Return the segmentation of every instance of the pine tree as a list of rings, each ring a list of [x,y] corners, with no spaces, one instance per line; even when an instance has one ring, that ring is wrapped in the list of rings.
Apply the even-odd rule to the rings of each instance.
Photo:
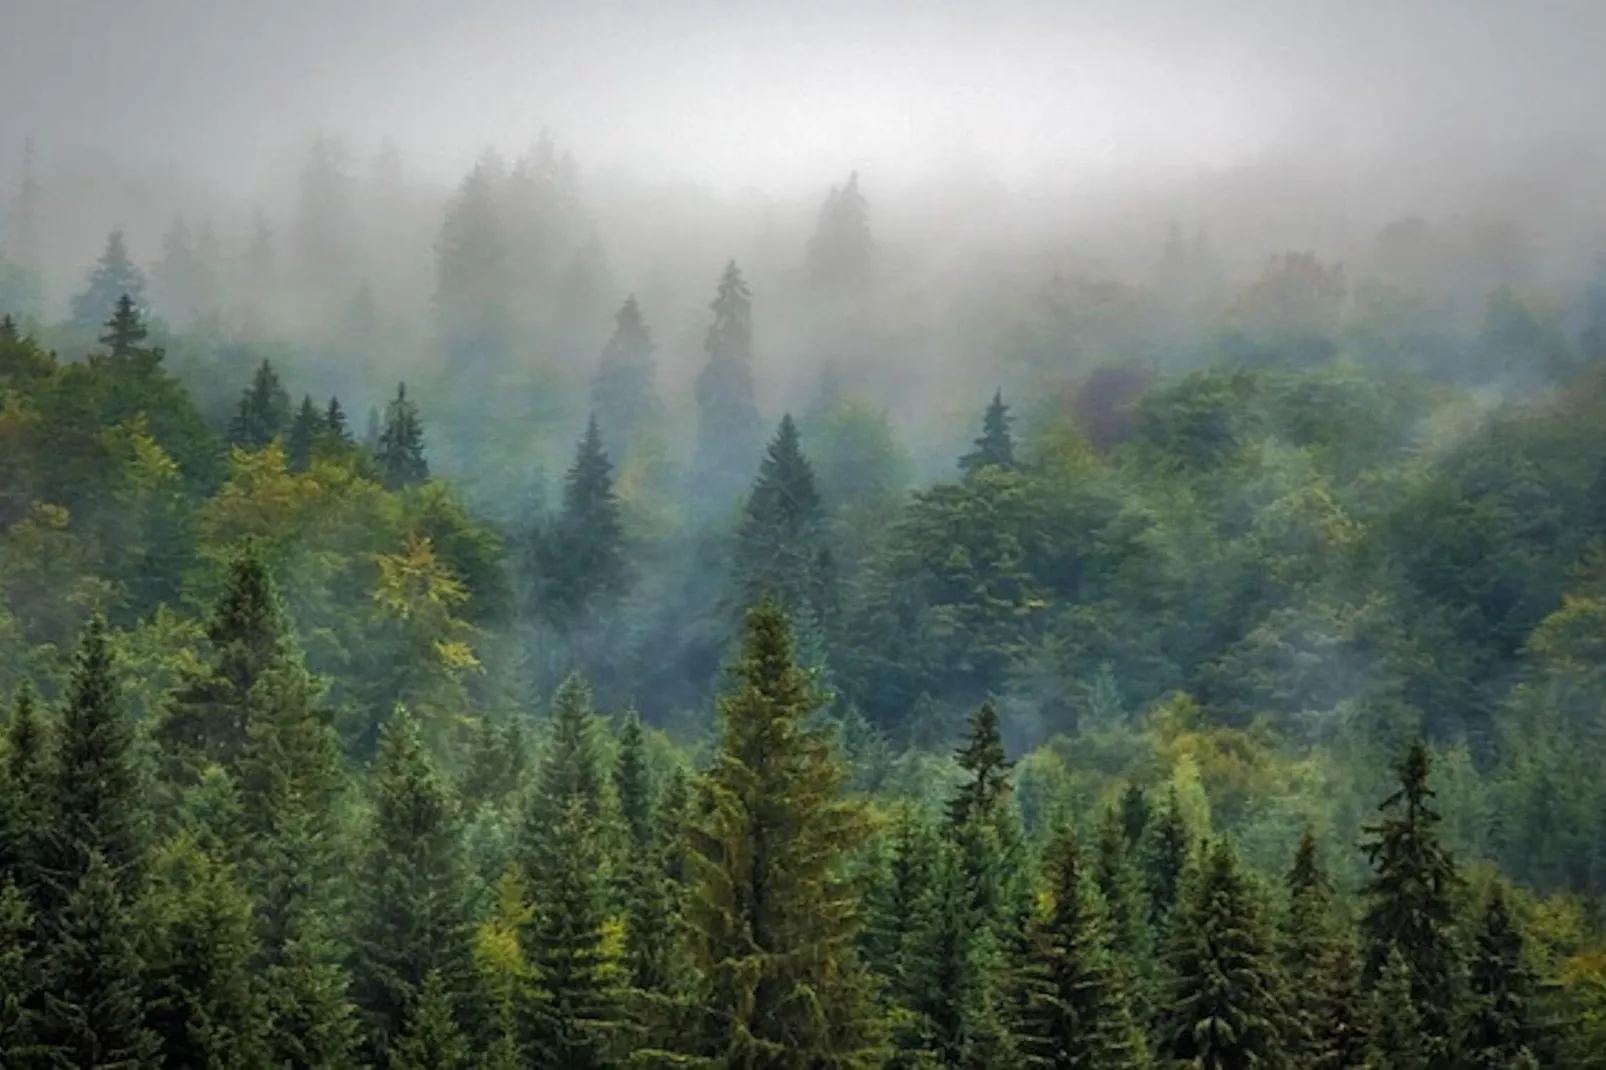
[[[153,274],[155,305],[169,322],[187,323],[197,311],[200,270],[189,228],[183,216],[178,216],[164,239],[162,257],[155,266]]]
[[[905,959],[907,979],[902,991],[896,991],[912,1018],[893,1035],[900,1054],[895,1065],[931,1065],[952,1068],[965,1067],[978,1040],[1003,1032],[993,997],[995,950],[990,931],[977,914],[966,866],[957,845],[943,840],[936,849],[930,883],[910,920],[911,927]]]
[[[1119,814],[1121,825],[1129,849],[1135,848],[1142,840],[1152,815],[1152,810],[1145,792],[1136,781],[1130,781],[1121,798]]]
[[[257,368],[252,383],[241,395],[229,427],[228,436],[231,443],[249,450],[257,450],[263,448],[288,429],[292,418],[291,401],[270,361],[265,359]]]
[[[26,897],[12,882],[0,880],[0,1066],[25,1067],[39,1064],[43,1054],[37,1034],[40,967],[36,945],[34,918]]]
[[[47,782],[47,902],[52,906],[74,892],[89,870],[92,859],[109,873],[122,897],[131,896],[141,882],[144,841],[142,789],[135,759],[133,729],[121,710],[104,620],[96,615],[87,628],[72,673],[57,735],[55,758]]]
[[[329,442],[338,447],[350,447],[353,442],[346,415],[337,397],[331,396],[325,410],[324,419],[324,432]]]
[[[1142,969],[1152,950],[1152,943],[1147,925],[1147,905],[1138,872],[1132,861],[1135,845],[1127,838],[1129,828],[1124,819],[1124,811],[1111,806],[1106,808],[1099,826],[1093,862],[1093,879],[1104,900],[1109,921],[1109,941],[1112,949],[1134,973]]]
[[[603,818],[602,803],[605,778],[597,722],[588,685],[577,673],[566,678],[552,699],[549,731],[526,808],[522,833],[527,873],[534,874],[540,867],[539,853],[545,832],[557,823],[572,800],[579,800],[589,816],[600,824]]]
[[[1183,873],[1191,853],[1191,835],[1175,789],[1170,788],[1163,808],[1149,827],[1148,837],[1141,853],[1143,881],[1147,894],[1149,923],[1155,932],[1164,932],[1172,910],[1179,898]]]
[[[709,359],[695,381],[699,420],[695,473],[697,496],[707,507],[722,509],[735,499],[762,444],[762,430],[752,372],[753,328],[750,293],[734,260],[727,265],[711,308],[715,316],[704,344]]]
[[[858,903],[838,871],[844,855],[864,841],[864,820],[857,807],[838,796],[842,773],[825,738],[806,724],[814,704],[806,676],[795,663],[790,629],[780,606],[768,600],[747,614],[741,659],[719,704],[724,732],[714,764],[704,778],[702,811],[689,850],[694,879],[690,918],[695,956],[704,980],[704,1052],[727,1065],[869,1067],[881,1065],[881,1033],[868,975],[857,959]]]
[[[1001,391],[997,391],[986,411],[982,436],[975,440],[975,450],[963,456],[958,465],[967,475],[989,466],[995,466],[1012,470],[1016,464],[1007,405],[1002,402]]]
[[[401,1032],[421,995],[425,978],[432,971],[441,971],[451,991],[460,995],[472,974],[470,902],[459,822],[452,802],[423,745],[415,719],[403,709],[383,727],[373,787],[373,820],[359,886],[360,919],[354,957],[357,1000],[369,1021],[372,1047],[383,1056]]]
[[[1425,1050],[1429,1039],[1424,1032],[1417,1010],[1418,1001],[1413,994],[1411,968],[1397,947],[1390,947],[1373,989],[1366,1070],[1434,1070],[1444,1064],[1431,1062]]]
[[[969,776],[953,798],[949,800],[947,812],[950,826],[956,828],[979,816],[992,813],[1004,804],[1010,790],[1009,775],[1014,763],[1008,761],[1001,737],[999,716],[991,699],[983,702],[971,719],[966,743],[955,755],[955,761]]]
[[[0,883],[11,880],[30,909],[41,901],[46,874],[43,868],[49,856],[46,824],[49,813],[46,803],[50,774],[48,739],[32,687],[26,684],[18,688],[6,734],[5,760],[0,772]]]
[[[760,466],[759,475],[746,502],[735,549],[735,570],[746,604],[752,605],[766,595],[774,595],[788,612],[795,614],[806,610],[818,613],[825,601],[821,586],[828,578],[817,574],[822,545],[822,508],[812,468],[801,450],[796,426],[789,414],[784,416]]]
[[[512,335],[513,290],[505,223],[500,204],[506,179],[501,161],[490,154],[479,160],[461,184],[443,219],[437,250],[435,301],[442,342],[451,360],[469,368],[494,367],[507,357]]]
[[[324,930],[322,920],[310,912],[303,917],[297,931],[284,944],[277,960],[264,971],[263,986],[271,1023],[269,1040],[272,1066],[300,1070],[356,1070],[361,1065],[357,1055],[363,1030],[356,1009],[348,999],[349,976],[337,960],[338,950]]]
[[[1410,971],[1412,996],[1423,1033],[1424,1055],[1432,1065],[1442,1065],[1450,1058],[1460,969],[1455,940],[1453,895],[1460,881],[1453,860],[1439,838],[1440,815],[1430,806],[1434,793],[1428,786],[1429,757],[1426,745],[1420,739],[1411,745],[1399,769],[1400,788],[1379,806],[1384,818],[1366,829],[1369,839],[1363,844],[1375,874],[1366,889],[1368,904],[1362,920],[1366,959],[1366,979],[1375,983],[1393,947],[1398,949]]]
[[[145,1025],[146,1010],[140,990],[141,963],[136,946],[136,928],[116,869],[92,846],[84,856],[81,874],[71,888],[61,912],[47,929],[46,982],[40,1026],[43,1042],[50,1047],[57,1065],[105,1070],[154,1070],[161,1065],[159,1039]]]
[[[405,382],[398,385],[397,394],[387,408],[383,429],[378,436],[375,452],[382,481],[387,488],[392,490],[422,482],[429,478],[428,464],[425,458],[422,426],[417,405],[407,397]]]
[[[890,835],[892,852],[883,871],[878,873],[867,894],[864,942],[867,964],[886,982],[889,996],[906,1003],[923,980],[912,969],[911,957],[921,912],[931,896],[934,881],[933,860],[939,846],[935,832],[922,816],[907,804],[900,808]]]
[[[629,582],[620,509],[613,487],[612,466],[603,447],[599,425],[593,415],[576,450],[575,458],[565,478],[562,511],[541,543],[541,610],[555,627],[566,630],[578,624],[593,610],[625,593]]]
[[[1228,845],[1219,841],[1207,852],[1200,870],[1179,907],[1181,913],[1172,928],[1169,955],[1171,981],[1158,1045],[1162,1056],[1202,1070],[1237,1070],[1249,1067],[1290,1067],[1284,1043],[1288,1022],[1282,973],[1260,913],[1259,896]]]
[[[143,906],[146,954],[144,988],[147,995],[146,1024],[160,1039],[165,1063],[172,1066],[266,1068],[268,1053],[268,1022],[262,996],[252,970],[255,948],[250,901],[226,867],[206,855],[192,837],[184,836],[163,850],[153,864],[155,890]]]
[[[1511,911],[1503,885],[1494,882],[1486,894],[1470,970],[1470,1005],[1460,1051],[1465,1066],[1479,1070],[1517,1070],[1538,1065],[1533,1052],[1535,1035],[1530,1008],[1536,985],[1525,959],[1525,939],[1518,922]]]
[[[1099,1067],[1114,1070],[1147,1066],[1147,1055],[1142,1035],[1136,1024],[1125,979],[1111,956],[1102,904],[1086,872],[1074,834],[1067,826],[1059,831],[1049,849],[1048,872],[1049,907],[1032,925],[1026,970],[1027,1002],[1023,1024],[1024,1044],[1033,1066],[1063,1068]]]
[[[109,234],[104,252],[86,280],[85,289],[71,300],[71,316],[74,326],[85,332],[94,331],[111,319],[120,299],[126,296],[135,307],[143,305],[146,285],[143,273],[130,259],[122,231],[118,228]]]
[[[170,755],[182,765],[199,767],[214,761],[233,771],[247,742],[258,707],[257,685],[270,673],[294,664],[296,657],[281,602],[269,571],[254,545],[247,544],[230,562],[222,591],[207,627],[209,657],[205,669],[183,681],[155,734]]]
[[[455,1018],[450,990],[439,970],[432,970],[425,978],[419,998],[404,1032],[391,1050],[388,1065],[391,1070],[466,1070],[471,1064],[471,1054],[468,1042]]]
[[[665,848],[647,767],[642,726],[638,713],[631,710],[620,733],[615,782],[624,827],[626,856],[618,868],[621,874],[620,895],[625,911],[625,951],[632,989],[659,999],[669,996],[677,979],[676,947],[679,921],[666,865]]]
[[[629,295],[615,316],[615,328],[603,351],[592,385],[592,408],[601,426],[605,429],[608,449],[614,456],[627,457],[642,434],[660,419],[662,404],[654,381],[655,367],[652,357],[655,347],[635,295]]]
[[[309,395],[305,396],[291,424],[286,443],[286,456],[291,471],[304,472],[310,467],[315,447],[325,423],[324,413],[320,413]]]
[[[131,360],[141,351],[149,333],[139,309],[129,295],[123,294],[116,299],[111,315],[102,325],[103,331],[99,339],[110,359],[118,361]]]
[[[1360,995],[1356,950],[1350,935],[1335,920],[1331,885],[1321,861],[1314,833],[1308,828],[1302,836],[1286,880],[1289,902],[1282,929],[1282,960],[1289,982],[1291,1023],[1290,1050],[1300,1067],[1324,1070],[1364,1066],[1366,1051],[1366,1009]]]

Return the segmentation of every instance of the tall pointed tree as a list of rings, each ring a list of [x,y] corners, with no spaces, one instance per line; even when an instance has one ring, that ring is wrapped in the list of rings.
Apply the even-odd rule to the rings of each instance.
[[[1293,864],[1286,878],[1289,904],[1282,925],[1282,961],[1289,980],[1289,1008],[1293,1021],[1289,1036],[1291,1052],[1300,1067],[1325,1070],[1363,1066],[1365,1062],[1367,1010],[1359,988],[1358,958],[1352,935],[1335,919],[1332,888],[1313,832],[1308,828],[1301,837]]]
[[[1441,816],[1432,808],[1433,791],[1428,785],[1430,759],[1426,744],[1419,739],[1411,744],[1399,768],[1400,788],[1381,803],[1382,819],[1367,828],[1364,847],[1375,873],[1366,888],[1368,904],[1362,919],[1367,980],[1376,982],[1393,948],[1397,948],[1410,972],[1412,994],[1423,1035],[1424,1055],[1432,1065],[1441,1065],[1451,1057],[1460,965],[1456,943],[1454,896],[1459,880],[1454,861],[1440,839]]]
[[[1170,915],[1180,896],[1182,877],[1191,853],[1191,834],[1174,786],[1168,792],[1165,804],[1151,823],[1140,854],[1143,880],[1147,893],[1149,923],[1156,932],[1164,932]]]
[[[383,427],[377,438],[376,457],[382,480],[386,487],[393,490],[425,481],[430,477],[425,455],[422,423],[417,405],[408,398],[405,383],[400,383],[396,395],[387,408]]]
[[[1463,1064],[1473,1070],[1520,1070],[1539,1066],[1533,1051],[1536,1033],[1531,1004],[1536,983],[1525,957],[1525,937],[1509,905],[1505,889],[1497,882],[1486,893],[1469,974],[1470,1006],[1460,1048]]]
[[[801,449],[796,425],[789,414],[784,416],[761,464],[759,474],[746,502],[735,549],[735,570],[747,605],[753,604],[766,595],[774,595],[789,613],[797,614],[808,609],[818,615],[824,601],[823,586],[830,580],[821,574],[823,512],[812,469]]]
[[[1001,392],[997,390],[985,413],[982,435],[975,440],[975,449],[960,459],[959,466],[967,475],[990,465],[1012,470],[1016,464],[1007,405],[1003,402]]]
[[[10,879],[31,911],[42,895],[48,857],[47,821],[49,814],[50,757],[47,734],[32,687],[25,684],[18,689],[5,735],[4,764],[0,769],[0,885]]]
[[[967,775],[966,780],[948,803],[949,826],[957,827],[981,815],[989,814],[1005,804],[1010,790],[1009,776],[1014,764],[1008,758],[1003,745],[997,708],[991,700],[983,702],[971,718],[966,742],[955,755],[955,761]]]
[[[139,352],[148,338],[149,333],[140,310],[129,295],[123,294],[116,299],[111,315],[104,323],[99,340],[112,360],[123,361],[130,360]]]
[[[87,277],[84,290],[71,299],[71,320],[78,329],[87,332],[94,331],[111,319],[120,298],[127,296],[136,307],[144,303],[146,284],[144,274],[134,263],[129,255],[122,230],[116,228],[109,236],[102,256]]]
[[[721,510],[734,501],[761,448],[762,430],[752,372],[753,326],[750,292],[734,260],[727,265],[710,308],[715,315],[704,344],[709,359],[696,379],[695,391],[699,414],[694,493],[706,506]]]
[[[608,449],[616,456],[626,458],[632,446],[662,415],[662,405],[655,382],[654,343],[636,297],[630,294],[616,314],[614,331],[603,350],[592,385],[592,409],[605,432]]]
[[[286,442],[286,458],[291,471],[305,472],[310,466],[315,446],[325,425],[325,418],[314,403],[309,394],[305,396],[291,423]]]
[[[1368,1028],[1367,1070],[1435,1070],[1439,1066],[1448,1064],[1431,1062],[1426,1052],[1429,1039],[1424,1033],[1417,1009],[1418,1001],[1413,994],[1410,967],[1397,946],[1389,948],[1372,990],[1371,1013]]]
[[[875,248],[871,235],[867,203],[860,189],[858,173],[854,171],[842,188],[833,187],[823,205],[807,253],[807,265],[810,281],[816,286],[838,289],[864,286],[871,278]]]
[[[470,1046],[455,1017],[451,993],[440,971],[432,970],[426,977],[417,1003],[409,1019],[406,1029],[391,1051],[388,1065],[391,1070],[466,1070],[471,1064]]]
[[[1114,961],[1108,941],[1102,904],[1086,871],[1074,834],[1067,826],[1055,835],[1048,857],[1048,906],[1032,925],[1026,971],[1027,997],[1023,1025],[1024,1045],[1036,1066],[1068,1070],[1088,1066],[1118,1070],[1148,1066],[1146,1044],[1134,1018],[1125,977]]]
[[[13,883],[0,878],[0,1065],[22,1067],[38,1063],[42,1054],[38,1037],[41,977],[34,919],[26,897]]]
[[[1283,975],[1260,910],[1260,897],[1226,842],[1217,842],[1207,853],[1172,926],[1169,958],[1171,979],[1158,1040],[1160,1056],[1200,1070],[1239,1070],[1250,1067],[1280,1068],[1289,1066],[1284,1037],[1289,1026]]]
[[[243,391],[229,426],[229,439],[234,445],[253,450],[261,449],[288,430],[292,419],[291,400],[270,361],[265,359],[257,368],[250,386]]]
[[[1135,972],[1146,966],[1152,951],[1152,942],[1147,925],[1147,902],[1133,858],[1135,845],[1129,841],[1122,811],[1112,806],[1106,808],[1099,826],[1092,866],[1092,878],[1104,900],[1109,929],[1109,940],[1112,950]]]
[[[565,478],[562,510],[541,541],[541,612],[558,629],[568,630],[626,591],[630,582],[619,503],[614,492],[611,462],[604,448],[598,423],[594,415],[576,449],[575,459]]]
[[[889,835],[890,854],[882,871],[877,874],[867,894],[864,943],[867,962],[885,981],[888,995],[905,1004],[923,980],[913,966],[914,944],[921,913],[931,894],[934,880],[933,863],[938,847],[937,835],[926,819],[907,804],[900,808]]]
[[[727,1065],[870,1067],[882,1064],[882,1037],[869,977],[857,956],[858,903],[839,870],[845,855],[862,843],[866,830],[860,809],[840,796],[842,773],[826,737],[806,723],[814,703],[806,674],[796,665],[789,623],[777,603],[768,600],[747,614],[741,657],[728,690],[718,699],[724,734],[713,765],[704,778],[701,814],[690,846],[694,885],[690,912],[693,952],[704,979],[703,1053]]]

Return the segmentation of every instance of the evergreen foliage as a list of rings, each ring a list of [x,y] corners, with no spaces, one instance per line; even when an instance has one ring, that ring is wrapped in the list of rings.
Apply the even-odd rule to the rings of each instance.
[[[417,406],[407,395],[405,383],[400,383],[394,398],[387,407],[382,431],[377,436],[375,455],[382,481],[387,488],[396,489],[425,481],[429,478],[429,468],[425,457],[422,424]]]
[[[700,501],[718,510],[734,501],[761,447],[762,429],[752,372],[753,346],[753,321],[749,289],[734,260],[727,264],[710,307],[714,315],[704,345],[708,360],[694,383],[699,416],[693,491]]]
[[[540,610],[556,627],[567,627],[592,615],[607,602],[619,598],[629,586],[620,506],[614,491],[612,468],[594,415],[577,447],[575,458],[565,477],[562,510],[541,541],[541,567]]]
[[[989,465],[1008,470],[1014,468],[1016,463],[1013,440],[1010,429],[1011,418],[1008,413],[1009,407],[1003,402],[1001,391],[996,391],[984,415],[982,435],[975,440],[975,449],[961,457],[958,465],[965,474],[973,474]]]
[[[112,319],[118,308],[119,300],[126,297],[132,306],[141,306],[144,300],[146,284],[144,274],[130,258],[122,230],[118,229],[109,233],[103,253],[86,280],[84,289],[71,300],[72,323],[82,332],[93,332]]]
[[[597,421],[604,430],[605,443],[612,456],[623,458],[631,455],[632,449],[662,416],[662,404],[655,384],[654,343],[635,295],[629,295],[615,315],[613,332],[603,350],[591,387],[591,405]]]
[[[1484,1070],[1538,1066],[1532,1047],[1534,1033],[1531,1005],[1534,994],[1533,980],[1525,955],[1525,938],[1501,885],[1493,883],[1486,894],[1469,971],[1470,1005],[1459,1054],[1466,1066]]]
[[[824,588],[829,581],[821,566],[823,513],[811,466],[801,450],[796,426],[789,414],[783,418],[761,464],[759,473],[745,504],[735,550],[735,568],[746,605],[755,604],[765,596],[773,596],[792,614],[808,609],[818,612],[826,600]]]
[[[262,449],[290,428],[292,417],[290,397],[270,361],[264,360],[257,368],[250,386],[243,391],[229,426],[229,439],[234,445],[251,450]]]

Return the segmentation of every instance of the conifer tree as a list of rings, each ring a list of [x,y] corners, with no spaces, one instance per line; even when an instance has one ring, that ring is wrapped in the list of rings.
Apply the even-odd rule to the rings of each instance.
[[[74,326],[85,332],[94,331],[111,319],[120,299],[126,296],[133,306],[141,306],[144,301],[146,283],[143,273],[130,258],[122,231],[118,228],[109,234],[103,254],[88,276],[84,290],[71,299],[71,315]]]
[[[1152,944],[1147,926],[1147,906],[1139,875],[1132,861],[1134,844],[1129,840],[1124,811],[1111,806],[1106,808],[1099,826],[1092,868],[1092,877],[1105,903],[1109,929],[1109,943],[1115,954],[1136,972],[1149,956]]]
[[[704,1053],[727,1065],[833,1066],[845,1069],[880,1066],[882,1038],[868,975],[857,958],[858,907],[850,886],[839,874],[840,862],[866,835],[859,808],[839,796],[842,773],[824,736],[806,723],[815,703],[806,677],[794,661],[792,637],[783,610],[769,599],[747,614],[741,658],[719,703],[724,737],[703,785],[703,800],[690,852],[694,884],[690,917],[695,957],[704,979]]]
[[[859,187],[858,173],[854,171],[843,188],[832,188],[823,206],[807,252],[807,264],[810,281],[817,286],[832,288],[860,287],[869,281],[873,264],[874,248],[869,224],[867,203]]]
[[[1486,894],[1469,972],[1470,1004],[1460,1050],[1465,1065],[1476,1070],[1516,1070],[1538,1067],[1533,1050],[1534,1032],[1531,1008],[1535,984],[1525,957],[1525,938],[1511,910],[1504,887],[1494,882]]]
[[[1366,1054],[1366,1008],[1360,994],[1356,952],[1351,935],[1340,926],[1334,915],[1331,884],[1321,860],[1313,831],[1305,829],[1286,880],[1289,902],[1282,929],[1282,959],[1289,981],[1291,1024],[1290,1049],[1299,1066],[1322,1070],[1363,1066]]]
[[[277,960],[264,971],[264,987],[271,1025],[269,1039],[272,1066],[303,1070],[354,1070],[361,1065],[357,1055],[363,1030],[356,1009],[348,998],[349,974],[337,961],[338,950],[314,912],[302,915],[297,931],[285,942]]]
[[[999,715],[992,700],[983,702],[971,718],[966,743],[955,755],[955,761],[968,775],[966,781],[949,801],[947,810],[950,827],[956,828],[978,817],[989,815],[1004,805],[1010,789],[1009,778],[1013,765],[1007,758],[1001,736]]]
[[[1007,405],[1002,400],[1001,391],[997,391],[984,415],[983,435],[975,440],[975,449],[960,459],[959,466],[967,475],[990,465],[1012,470],[1016,464]]]
[[[426,977],[405,1031],[391,1050],[388,1065],[391,1070],[466,1070],[473,1065],[469,1044],[454,1015],[451,991],[439,970],[431,970]]]
[[[337,396],[331,396],[324,413],[324,431],[329,441],[338,448],[352,446],[353,442],[346,415]]]
[[[25,684],[18,688],[6,734],[5,760],[0,772],[0,885],[9,877],[30,909],[40,901],[45,874],[43,867],[48,857],[46,793],[50,775],[48,741],[32,686]]]
[[[10,313],[0,315],[0,344],[14,344],[22,341],[22,333],[15,319]]]
[[[722,509],[735,499],[762,445],[762,430],[752,372],[753,326],[750,293],[734,260],[727,265],[710,308],[715,315],[704,345],[709,359],[695,381],[699,418],[695,472],[697,497],[709,507]]]
[[[1430,804],[1434,794],[1428,784],[1430,759],[1426,745],[1420,739],[1410,746],[1399,768],[1400,788],[1381,803],[1382,819],[1365,830],[1369,839],[1363,844],[1375,874],[1366,888],[1368,903],[1362,919],[1367,980],[1377,982],[1392,948],[1397,948],[1409,970],[1415,1008],[1423,1034],[1423,1055],[1434,1065],[1442,1065],[1450,1058],[1460,966],[1454,935],[1455,911],[1452,897],[1459,882],[1454,861],[1440,840],[1438,827],[1442,819]]]
[[[357,1001],[368,1019],[373,1049],[383,1057],[402,1030],[420,998],[425,979],[431,971],[440,971],[453,994],[461,995],[472,974],[470,907],[462,840],[454,806],[425,749],[414,718],[400,708],[382,731],[373,789],[373,820],[359,884],[360,920],[354,955]]]
[[[1247,1067],[1289,1067],[1284,1038],[1289,1027],[1283,976],[1261,914],[1258,893],[1241,869],[1234,852],[1225,842],[1217,842],[1209,851],[1179,908],[1180,914],[1171,929],[1169,956],[1171,979],[1158,1040],[1160,1055],[1202,1070],[1235,1070]]]
[[[603,447],[599,425],[593,415],[576,450],[575,458],[565,478],[562,511],[541,543],[541,610],[556,627],[566,629],[609,600],[616,599],[628,588],[629,578],[623,543],[624,536],[619,504],[614,492],[611,461]]]
[[[242,392],[229,427],[229,439],[232,444],[251,450],[263,448],[288,429],[292,419],[291,401],[270,361],[265,359],[257,368],[251,385]]]
[[[197,310],[200,273],[195,247],[188,224],[182,215],[177,217],[163,241],[163,252],[153,271],[154,304],[169,322],[188,322]]]
[[[315,446],[325,422],[324,414],[319,411],[308,394],[304,398],[291,424],[286,443],[286,455],[290,470],[298,472],[306,471],[310,466]]]
[[[34,918],[26,897],[13,883],[0,879],[0,1067],[26,1067],[39,1064],[43,1055],[38,1036],[38,991],[41,969],[36,946]]]
[[[1109,948],[1102,902],[1086,872],[1073,831],[1064,826],[1055,836],[1048,857],[1048,908],[1033,923],[1025,972],[1027,996],[1022,1039],[1033,1066],[1063,1068],[1099,1067],[1117,1070],[1147,1066],[1146,1044],[1133,1016],[1128,988]]]
[[[116,299],[110,317],[102,324],[103,330],[99,340],[104,347],[109,358],[115,361],[126,361],[135,357],[141,350],[148,337],[148,330],[139,309],[126,293]]]
[[[620,733],[615,782],[624,829],[626,857],[619,867],[621,896],[625,909],[626,962],[633,990],[661,998],[670,995],[677,978],[676,948],[679,921],[666,865],[665,848],[647,767],[642,725],[638,714],[632,709]]]
[[[1152,809],[1143,788],[1135,781],[1129,781],[1121,799],[1119,812],[1121,827],[1126,839],[1129,849],[1135,848],[1142,840],[1152,815]]]
[[[160,1066],[160,1041],[145,1025],[146,1009],[140,989],[141,963],[137,948],[137,930],[117,870],[92,846],[84,856],[81,873],[47,931],[46,981],[40,1026],[43,1043],[48,1046],[57,1065],[88,1068],[155,1070]]]
[[[912,917],[905,962],[906,986],[897,993],[912,1018],[893,1034],[899,1053],[895,1065],[959,1068],[970,1066],[978,1049],[1006,1030],[998,1018],[994,987],[997,950],[991,932],[977,911],[967,867],[959,848],[949,840],[938,843],[930,882]]]
[[[255,948],[250,900],[225,867],[205,854],[191,836],[185,835],[162,851],[153,863],[154,891],[144,904],[146,1025],[159,1037],[167,1066],[266,1068],[269,1053],[267,1009],[252,971]]]
[[[905,1003],[922,980],[913,970],[911,961],[921,913],[931,897],[934,877],[933,862],[938,843],[934,830],[920,814],[907,804],[901,807],[889,834],[891,854],[883,871],[878,873],[867,894],[864,945],[868,965],[887,983],[888,994]]]
[[[1426,1053],[1427,1041],[1417,1009],[1418,1002],[1413,993],[1410,967],[1397,946],[1389,948],[1372,991],[1367,1070],[1432,1070],[1441,1064],[1432,1063]]]
[[[567,676],[552,699],[549,730],[526,807],[522,833],[527,873],[534,874],[541,864],[537,856],[547,830],[554,826],[573,800],[579,800],[590,817],[600,824],[603,818],[602,804],[605,778],[597,721],[588,684],[577,674]]]
[[[144,811],[140,779],[133,750],[133,731],[122,710],[114,675],[105,622],[97,615],[87,627],[72,673],[56,739],[56,755],[48,776],[47,900],[53,905],[73,893],[95,859],[118,887],[120,903],[140,886],[144,849]]]
[[[630,294],[616,314],[614,331],[603,350],[597,371],[592,383],[592,409],[606,436],[606,447],[615,457],[626,457],[639,436],[660,418],[662,406],[654,380],[655,366],[652,357],[655,346],[636,297]]]
[[[796,425],[789,414],[784,416],[761,464],[759,474],[746,501],[735,551],[735,569],[746,604],[753,604],[766,595],[774,595],[793,615],[806,609],[818,613],[825,601],[822,585],[829,580],[820,574],[822,508],[812,468],[801,450]]]
[[[387,488],[393,490],[425,481],[430,477],[425,455],[422,425],[417,405],[407,397],[405,382],[401,383],[385,414],[383,429],[378,435],[375,453],[382,481]]]
[[[1165,804],[1149,827],[1147,839],[1141,852],[1143,882],[1147,893],[1149,922],[1155,932],[1164,932],[1171,912],[1179,898],[1183,873],[1191,853],[1191,835],[1174,786],[1169,790]]]

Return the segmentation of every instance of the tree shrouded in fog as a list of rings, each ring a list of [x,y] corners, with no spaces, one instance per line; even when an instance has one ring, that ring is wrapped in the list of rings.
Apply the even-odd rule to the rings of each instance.
[[[610,453],[623,460],[631,446],[661,418],[662,408],[655,382],[654,343],[636,296],[630,294],[615,315],[613,332],[603,350],[592,384],[592,405]]]
[[[696,459],[693,472],[694,496],[712,509],[728,508],[755,467],[762,443],[762,428],[753,376],[753,318],[750,292],[738,266],[731,260],[721,276],[715,299],[709,304],[714,316],[703,346],[709,358],[696,379],[695,390],[699,414]]]
[[[807,267],[810,280],[817,286],[842,289],[862,286],[872,278],[875,248],[870,229],[867,203],[860,189],[858,172],[853,172],[844,186],[832,188],[820,212],[807,252]]]
[[[465,178],[447,208],[436,247],[436,310],[444,347],[455,360],[468,362],[469,366],[493,366],[505,357],[511,340],[511,292],[508,241],[500,204],[506,179],[501,159],[489,154],[479,160]]]
[[[94,331],[111,319],[120,298],[126,296],[137,306],[142,306],[145,299],[146,283],[143,271],[134,263],[129,254],[123,233],[120,229],[110,233],[101,257],[87,278],[85,288],[72,299],[72,317],[74,325],[84,331]]]
[[[385,486],[395,489],[428,480],[429,470],[425,455],[422,422],[417,405],[408,397],[405,383],[400,383],[394,398],[387,407],[383,426],[378,435],[376,458]]]

